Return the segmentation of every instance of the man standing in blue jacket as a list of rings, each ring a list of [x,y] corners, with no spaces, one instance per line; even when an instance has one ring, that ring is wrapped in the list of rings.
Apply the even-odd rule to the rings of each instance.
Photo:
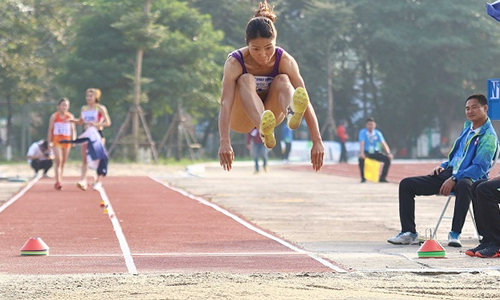
[[[471,200],[469,195],[471,187],[474,181],[487,178],[496,154],[498,146],[498,139],[491,122],[487,115],[488,106],[486,97],[480,93],[468,97],[465,104],[465,110],[467,121],[460,135],[455,142],[449,154],[448,160],[435,168],[426,176],[411,177],[403,179],[399,186],[399,211],[402,230],[397,236],[389,238],[388,242],[394,244],[418,244],[418,238],[415,222],[415,195],[433,195],[438,194],[447,196],[454,190],[456,197],[451,231],[448,236],[448,246],[461,247],[460,236]]]

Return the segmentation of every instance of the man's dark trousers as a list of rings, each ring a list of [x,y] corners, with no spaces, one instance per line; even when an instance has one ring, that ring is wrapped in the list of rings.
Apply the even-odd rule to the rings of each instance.
[[[382,171],[380,178],[385,180],[387,176],[391,161],[390,161],[389,157],[379,152],[372,153],[366,152],[365,153],[365,157],[373,159],[384,163]],[[361,175],[361,179],[364,180],[364,159],[359,158],[359,166]]]
[[[53,161],[49,159],[47,160],[32,159],[31,166],[35,171],[35,173],[38,173],[38,171],[43,169],[44,173],[45,174],[46,174],[53,164]]]
[[[429,176],[431,175],[404,178],[400,183],[399,188],[399,209],[402,232],[408,232],[416,233],[415,216],[415,196],[420,196],[437,195],[443,183],[452,176],[452,169],[448,168],[438,175]],[[473,181],[469,178],[463,178],[457,182],[453,190],[456,198],[455,203],[454,214],[452,224],[452,232],[461,233],[470,204],[470,191]]]
[[[497,246],[500,246],[500,211],[498,205],[500,201],[500,180],[478,180],[471,186],[471,196],[476,224],[479,235],[484,236],[480,243],[493,243]]]

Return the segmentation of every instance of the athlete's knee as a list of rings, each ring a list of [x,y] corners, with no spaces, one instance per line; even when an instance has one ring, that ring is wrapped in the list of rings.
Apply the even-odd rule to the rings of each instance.
[[[289,76],[286,74],[280,74],[273,78],[273,83],[282,84],[291,84],[291,82]]]
[[[250,87],[254,88],[256,86],[255,79],[254,75],[247,73],[245,73],[240,76],[237,81],[237,85],[241,87]]]

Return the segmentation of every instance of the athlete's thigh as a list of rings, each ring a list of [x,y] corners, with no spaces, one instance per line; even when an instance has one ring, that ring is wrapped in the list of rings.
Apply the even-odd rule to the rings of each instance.
[[[54,154],[55,158],[55,162],[58,163],[62,160],[62,149],[59,147],[53,147],[52,150]]]
[[[236,87],[235,92],[233,105],[231,113],[230,124],[230,129],[237,132],[242,133],[247,133],[251,131],[255,127],[250,120],[247,115],[244,108],[243,109],[242,101],[238,87]]]
[[[67,161],[71,148],[63,148],[61,149],[62,155],[62,160],[63,162]]]
[[[277,75],[274,79],[271,85],[266,98],[264,102],[265,108],[267,110],[271,110],[274,114],[276,118],[276,125],[278,125],[282,122],[286,115],[286,113],[282,108],[279,102],[279,94],[287,90],[293,90],[293,87],[287,75]]]

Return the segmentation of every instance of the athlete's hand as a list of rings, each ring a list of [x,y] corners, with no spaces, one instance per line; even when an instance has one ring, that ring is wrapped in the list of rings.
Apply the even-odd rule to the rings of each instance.
[[[231,170],[233,161],[234,161],[234,153],[232,148],[230,144],[221,144],[219,148],[219,153],[218,151],[220,161],[220,165],[222,166],[224,170],[229,171]]]
[[[318,141],[320,142],[314,142],[311,151],[311,162],[315,171],[320,171],[323,165],[323,162],[325,150],[322,141]]]
[[[445,181],[442,185],[440,189],[439,194],[445,196],[449,196],[456,184],[456,183],[450,178]]]

